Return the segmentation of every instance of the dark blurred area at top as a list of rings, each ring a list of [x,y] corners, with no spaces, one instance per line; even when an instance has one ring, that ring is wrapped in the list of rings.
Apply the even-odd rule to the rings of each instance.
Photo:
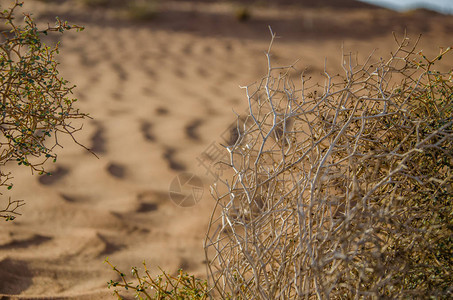
[[[293,39],[367,39],[375,36],[388,35],[392,32],[407,32],[413,36],[430,32],[445,34],[453,32],[453,18],[427,9],[417,9],[405,12],[399,12],[354,0],[245,0],[241,1],[223,0],[129,0],[44,0],[52,8],[37,16],[46,21],[54,17],[59,6],[65,4],[77,4],[70,11],[66,10],[59,16],[73,23],[89,26],[90,23],[111,27],[140,26],[160,30],[180,31],[205,36],[215,36],[269,40],[268,26],[288,40]]]
[[[195,0],[190,2],[209,3],[233,3],[245,5],[253,5],[270,6],[268,7],[277,6],[295,6],[311,8],[329,7],[334,6],[343,9],[366,8],[372,8],[377,6],[354,0],[243,0],[239,1],[229,0]],[[187,2],[187,0],[175,0],[175,2]]]

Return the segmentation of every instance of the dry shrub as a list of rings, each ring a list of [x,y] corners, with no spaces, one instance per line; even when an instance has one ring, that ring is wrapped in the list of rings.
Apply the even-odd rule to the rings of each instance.
[[[453,207],[453,130],[452,71],[438,72],[433,70],[434,63],[448,54],[449,48],[430,61],[404,36],[389,59],[372,63],[372,55],[361,65],[355,64],[351,56],[344,55],[344,75],[332,76],[325,72],[325,85],[311,84],[302,74],[300,85],[293,84],[292,77],[293,67],[277,68],[272,66],[268,51],[269,73],[259,84],[245,88],[248,98],[249,114],[238,119],[237,138],[234,144],[226,147],[230,159],[226,163],[234,174],[221,182],[212,188],[217,204],[211,220],[205,246],[208,264],[208,276],[215,295],[223,298],[246,299],[351,299],[452,297]]]

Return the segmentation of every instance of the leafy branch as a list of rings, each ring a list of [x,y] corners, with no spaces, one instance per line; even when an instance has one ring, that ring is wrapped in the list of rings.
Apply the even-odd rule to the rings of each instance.
[[[6,29],[0,30],[0,165],[4,166],[9,162],[14,161],[31,169],[32,173],[47,174],[43,166],[49,159],[56,163],[57,155],[54,151],[57,146],[62,147],[58,142],[58,135],[63,134],[71,136],[74,142],[86,149],[83,145],[79,144],[73,135],[83,127],[75,127],[70,120],[87,118],[88,115],[80,112],[74,105],[77,100],[72,97],[74,86],[69,85],[68,81],[59,76],[58,63],[55,58],[59,52],[58,43],[52,47],[46,45],[41,41],[41,37],[52,32],[62,32],[73,29],[81,31],[83,27],[71,25],[57,18],[54,27],[49,25],[44,29],[39,29],[33,19],[28,14],[24,14],[23,22],[19,22],[14,12],[18,7],[22,7],[23,3],[16,0],[11,8],[0,11],[0,20],[5,21]],[[11,177],[0,171],[0,187],[5,186],[11,189],[12,185],[9,181]],[[10,204],[6,208],[9,214],[13,213]],[[4,214],[3,218],[8,218],[8,214]]]
[[[112,265],[107,258],[105,261],[120,277],[120,281],[115,281],[111,280],[107,283],[109,288],[114,287],[112,288],[123,287],[126,291],[133,290],[137,299],[168,299],[172,300],[181,299],[197,299],[202,300],[208,298],[208,291],[206,282],[189,275],[180,269],[179,274],[175,277],[168,274],[162,270],[162,275],[159,275],[155,278],[152,277],[148,268],[145,262],[143,262],[145,276],[141,276],[137,268],[132,266],[131,272],[134,282],[129,282],[126,278],[126,274],[117,269],[116,266]],[[116,288],[113,293],[120,299],[123,299]]]

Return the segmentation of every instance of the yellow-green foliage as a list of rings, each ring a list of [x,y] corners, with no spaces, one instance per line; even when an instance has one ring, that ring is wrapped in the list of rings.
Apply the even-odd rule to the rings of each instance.
[[[43,44],[40,38],[53,32],[62,32],[73,28],[80,30],[84,28],[77,26],[72,26],[58,19],[55,26],[39,30],[32,18],[28,14],[22,17],[14,14],[15,10],[23,4],[17,0],[13,6],[0,12],[0,19],[5,23],[1,30],[0,47],[0,162],[2,166],[9,162],[15,161],[20,165],[24,165],[41,174],[46,173],[42,165],[49,160],[56,161],[57,155],[53,150],[58,145],[57,134],[66,134],[71,135],[79,129],[71,126],[70,120],[83,118],[88,115],[79,112],[74,106],[75,99],[71,96],[74,86],[70,86],[68,82],[59,76],[58,67],[55,57],[58,53],[58,45],[50,47]],[[8,220],[13,219],[18,213],[16,209],[24,203],[18,200],[13,201],[9,200],[6,208],[0,211],[0,216]],[[0,172],[0,187],[12,189],[11,174],[5,171],[3,167]],[[24,19],[23,25],[19,22]]]
[[[114,293],[119,299],[123,299],[116,288],[120,287],[127,292],[129,291],[134,293],[137,299],[154,299],[158,300],[163,299],[174,299],[183,300],[188,299],[202,300],[208,298],[208,291],[206,282],[189,275],[181,270],[179,270],[179,274],[175,277],[170,275],[163,271],[162,274],[153,278],[150,273],[144,261],[143,263],[144,269],[144,276],[140,275],[138,270],[135,266],[131,270],[132,279],[128,279],[125,273],[121,272],[106,259],[105,262],[110,265],[120,278],[117,281],[111,280],[107,283],[109,288],[114,288]],[[132,282],[129,280],[135,280]]]

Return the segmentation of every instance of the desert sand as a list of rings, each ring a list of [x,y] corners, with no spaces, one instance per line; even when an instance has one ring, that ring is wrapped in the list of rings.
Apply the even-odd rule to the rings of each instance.
[[[159,267],[174,275],[180,268],[201,278],[205,277],[203,240],[214,202],[209,192],[209,186],[215,180],[197,160],[222,139],[222,135],[235,118],[234,112],[243,113],[246,109],[246,96],[241,86],[252,84],[266,73],[267,63],[264,51],[268,48],[270,37],[268,26],[279,36],[273,47],[273,64],[288,65],[300,59],[296,66],[319,81],[326,61],[328,71],[334,74],[341,72],[342,51],[356,53],[360,62],[376,49],[375,58],[386,57],[396,46],[392,32],[401,37],[406,29],[409,36],[415,40],[421,34],[420,48],[428,55],[437,53],[441,47],[453,46],[453,17],[422,10],[398,13],[353,1],[277,1],[279,5],[269,6],[270,1],[262,1],[260,5],[250,5],[251,19],[240,23],[235,16],[236,6],[226,1],[162,1],[156,16],[150,20],[132,20],[127,17],[124,9],[113,4],[100,7],[88,7],[80,1],[25,1],[24,11],[32,12],[39,24],[53,23],[55,16],[86,28],[83,32],[69,32],[51,37],[61,40],[60,68],[62,76],[77,86],[74,95],[79,109],[93,117],[83,121],[83,129],[75,135],[77,140],[97,154],[98,158],[67,138],[61,137],[57,163],[47,165],[53,176],[32,175],[26,167],[11,165],[5,166],[14,174],[14,189],[3,194],[2,198],[25,199],[26,205],[20,208],[21,215],[14,222],[2,222],[0,233],[0,299],[114,299],[105,282],[117,276],[103,261],[106,257],[120,269],[128,273],[131,266],[140,266],[144,259],[156,275]],[[203,195],[195,205],[188,207],[177,206],[169,197],[169,188],[172,181],[181,171],[196,174],[203,182]],[[452,59],[441,61],[441,67],[452,67]],[[303,3],[317,2],[317,6]]]

